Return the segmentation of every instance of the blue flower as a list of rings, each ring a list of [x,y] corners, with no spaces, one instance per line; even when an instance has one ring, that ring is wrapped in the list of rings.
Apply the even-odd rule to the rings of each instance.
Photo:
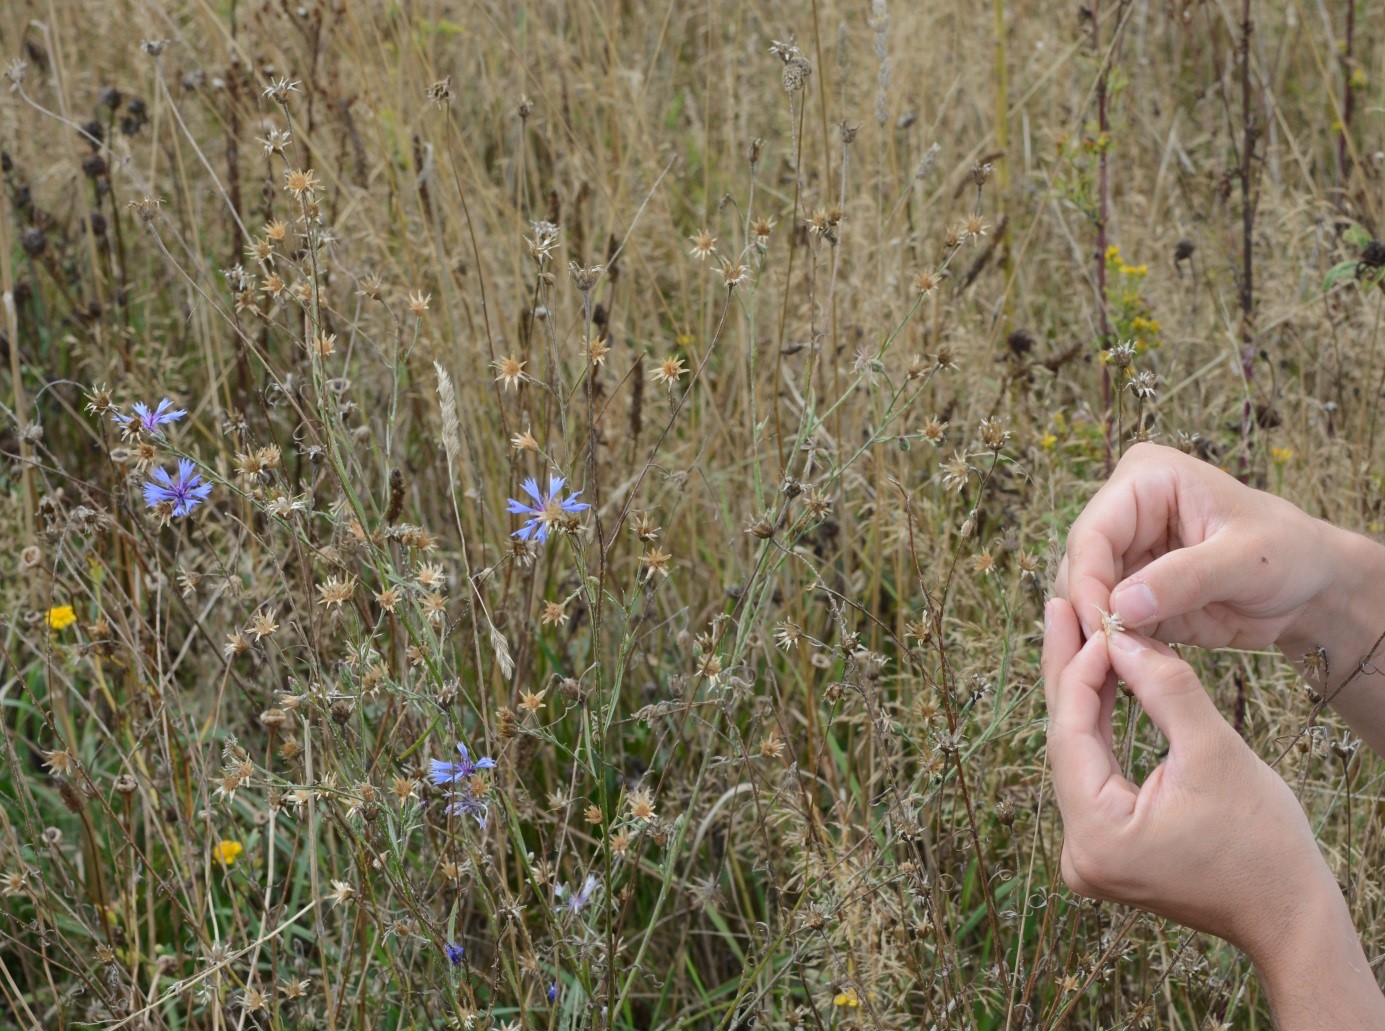
[[[476,819],[480,828],[484,831],[487,827],[488,811],[487,803],[482,799],[469,791],[464,791],[457,793],[451,793],[447,795],[448,803],[444,810],[445,814],[456,816],[471,816]]]
[[[548,986],[546,994],[549,1002],[553,1002],[556,1000],[558,993],[558,986],[556,980]]]
[[[461,757],[460,761],[455,762],[433,759],[430,777],[435,785],[457,784],[469,779],[478,770],[495,768],[497,764],[493,759],[484,756],[472,762],[465,744],[457,743],[457,749]]]
[[[450,942],[446,942],[443,947],[445,954],[452,966],[456,966],[462,963],[464,956],[464,949],[461,945]]]
[[[600,887],[600,883],[594,875],[588,875],[579,891],[574,891],[568,887],[566,883],[560,884],[553,890],[558,901],[554,908],[559,911],[565,910],[575,915],[580,913],[590,902]]]
[[[533,499],[534,504],[530,505],[512,498],[508,500],[508,511],[512,514],[528,516],[526,523],[511,535],[526,540],[537,540],[540,544],[546,541],[550,527],[566,513],[574,513],[589,509],[589,504],[575,500],[581,492],[573,492],[565,499],[560,500],[559,495],[567,481],[562,477],[550,476],[547,494],[539,492],[536,480],[530,477],[522,483],[523,490]]]
[[[174,517],[186,516],[207,498],[212,489],[212,484],[202,482],[201,474],[197,472],[195,463],[187,459],[180,459],[177,478],[173,478],[162,468],[154,470],[152,479],[145,483],[143,489],[144,498],[148,507],[153,508],[165,502],[173,503],[172,513]]]
[[[127,430],[132,428],[141,429],[155,435],[161,435],[160,426],[173,423],[187,414],[185,410],[170,410],[172,403],[166,396],[159,403],[156,409],[152,411],[143,403],[137,402],[133,405],[134,415],[125,415],[118,413],[113,413],[114,420]]]

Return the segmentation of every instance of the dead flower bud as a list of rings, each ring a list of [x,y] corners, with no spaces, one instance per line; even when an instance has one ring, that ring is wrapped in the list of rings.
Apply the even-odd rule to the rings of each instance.
[[[539,445],[528,429],[516,434],[512,437],[510,442],[513,449],[517,451],[535,453],[539,450]]]
[[[716,240],[705,227],[692,237],[693,246],[689,252],[690,256],[703,263],[717,252],[715,248]]]
[[[631,793],[627,800],[630,815],[634,820],[649,821],[655,817],[655,808],[652,794],[646,789],[642,788]]]
[[[564,625],[569,620],[563,602],[549,600],[544,602],[543,610],[541,614],[541,624],[546,625]]]
[[[492,362],[492,368],[497,374],[494,381],[503,383],[506,390],[515,388],[525,376],[523,371],[528,361],[520,361],[512,354]]]
[[[522,694],[519,704],[519,708],[530,714],[537,714],[538,710],[544,707],[544,703],[543,699],[546,694],[546,689],[536,692],[527,692]]]
[[[321,188],[321,183],[316,176],[314,170],[289,169],[284,172],[285,183],[284,188],[298,199],[309,197]]]
[[[406,304],[415,318],[421,319],[429,309],[429,303],[431,299],[431,294],[425,296],[422,291],[413,291],[406,297]]]
[[[642,555],[641,562],[646,568],[647,578],[652,579],[656,576],[665,577],[669,576],[669,565],[672,555],[655,547],[649,549]]]
[[[670,386],[677,383],[680,377],[688,371],[685,367],[683,359],[672,356],[664,358],[652,374],[654,381]]]
[[[428,87],[426,95],[429,102],[440,106],[450,103],[454,98],[455,94],[451,87],[452,77],[449,75],[440,80],[433,83]]]
[[[576,262],[569,262],[568,267],[569,274],[578,290],[585,294],[590,293],[600,279],[604,266],[597,265],[586,267],[579,266]]]
[[[603,821],[603,814],[599,807],[595,803],[587,806],[584,812],[584,817],[587,822],[592,825],[600,825]]]
[[[606,358],[611,350],[611,348],[604,338],[597,335],[585,339],[582,346],[583,355],[591,365],[603,365]]]
[[[1005,445],[1011,434],[1007,428],[1005,419],[1001,417],[993,417],[985,420],[981,423],[980,432],[983,444],[993,452],[999,452]]]
[[[774,522],[770,513],[764,513],[751,523],[746,532],[762,540],[771,538],[774,533]]]

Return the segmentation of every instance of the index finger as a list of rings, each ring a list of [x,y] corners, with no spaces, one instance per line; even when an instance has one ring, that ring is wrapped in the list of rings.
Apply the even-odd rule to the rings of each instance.
[[[1159,539],[1167,536],[1169,519],[1176,504],[1171,498],[1173,486],[1157,466],[1137,474],[1118,468],[1109,481],[1098,490],[1070,528],[1066,545],[1066,592],[1088,637],[1094,632],[1100,611],[1109,611],[1111,592],[1125,574],[1126,556],[1136,551],[1147,549]]]

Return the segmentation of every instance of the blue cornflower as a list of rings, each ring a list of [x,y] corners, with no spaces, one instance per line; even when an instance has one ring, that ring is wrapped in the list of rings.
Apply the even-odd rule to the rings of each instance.
[[[487,827],[488,811],[488,806],[485,801],[468,790],[457,793],[451,793],[447,795],[448,803],[445,807],[444,812],[449,815],[458,816],[471,816],[476,819],[480,828],[484,831]]]
[[[452,966],[456,966],[462,963],[464,956],[464,949],[461,945],[450,942],[446,942],[443,947],[445,954]]]
[[[567,481],[562,477],[550,476],[547,494],[540,493],[536,480],[532,478],[526,479],[522,485],[523,490],[534,500],[532,506],[512,498],[508,500],[508,512],[529,517],[526,523],[511,535],[526,540],[537,540],[540,544],[546,541],[550,527],[566,513],[574,513],[589,509],[589,504],[574,500],[580,495],[580,491],[573,492],[565,499],[560,500],[559,495]]]
[[[600,887],[600,883],[594,875],[588,875],[582,885],[580,891],[574,891],[568,887],[566,883],[560,884],[554,889],[554,893],[558,900],[555,909],[560,911],[565,910],[573,914],[579,914],[590,902]]]
[[[557,999],[558,991],[558,986],[556,980],[548,986],[546,994],[549,1002],[553,1002]]]
[[[152,479],[146,482],[143,488],[144,498],[148,507],[153,508],[164,502],[173,503],[172,513],[174,517],[186,516],[207,498],[212,489],[212,485],[203,481],[200,473],[196,471],[195,463],[187,459],[180,459],[177,478],[173,478],[162,468],[154,470]]]
[[[461,757],[460,761],[455,762],[433,759],[430,777],[435,785],[457,784],[469,779],[478,770],[495,768],[497,764],[493,759],[484,756],[472,762],[465,744],[457,743],[457,749]]]
[[[143,403],[137,402],[133,405],[134,415],[125,415],[117,412],[113,414],[113,419],[125,429],[140,428],[151,434],[161,435],[160,426],[173,423],[187,414],[185,410],[170,410],[172,403],[166,396],[159,403],[156,409],[152,411]]]

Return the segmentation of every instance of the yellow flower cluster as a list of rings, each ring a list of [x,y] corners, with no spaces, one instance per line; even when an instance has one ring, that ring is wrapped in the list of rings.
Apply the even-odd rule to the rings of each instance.
[[[74,609],[70,604],[51,608],[47,614],[47,624],[52,630],[60,631],[76,622],[77,618]]]

